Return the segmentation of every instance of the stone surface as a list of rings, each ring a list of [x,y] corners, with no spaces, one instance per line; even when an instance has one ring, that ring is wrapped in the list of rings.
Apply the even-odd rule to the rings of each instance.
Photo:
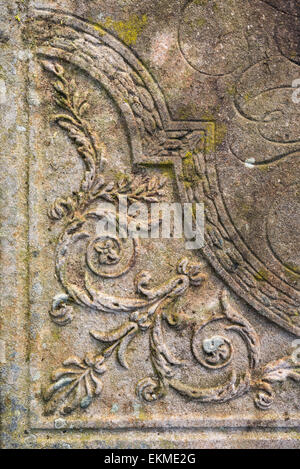
[[[300,314],[299,204],[300,106],[294,82],[300,78],[299,25],[300,5],[298,0],[207,0],[179,1],[152,0],[78,1],[74,0],[0,1],[1,239],[1,447],[12,448],[299,448]],[[132,201],[203,202],[205,207],[205,246],[200,250],[187,250],[184,239],[103,240],[98,228],[106,202],[117,203],[122,192]]]

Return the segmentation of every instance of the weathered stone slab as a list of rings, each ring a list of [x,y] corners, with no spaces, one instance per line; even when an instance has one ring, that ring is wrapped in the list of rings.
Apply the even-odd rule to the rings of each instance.
[[[1,337],[0,341],[2,446],[6,448],[244,448],[299,448],[300,399],[299,190],[300,114],[299,2],[278,0],[104,1],[47,0],[23,2],[1,2],[0,34],[1,204]],[[197,204],[205,204],[204,246],[189,250],[184,237],[135,239],[103,234],[102,220],[126,195],[129,206],[140,201],[147,207],[159,203],[192,204],[194,216]],[[132,210],[127,223],[139,216]]]

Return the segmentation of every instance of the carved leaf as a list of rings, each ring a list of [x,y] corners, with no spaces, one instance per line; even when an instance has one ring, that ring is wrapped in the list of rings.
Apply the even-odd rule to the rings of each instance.
[[[110,356],[115,349],[117,349],[117,357],[120,365],[127,369],[128,369],[128,365],[126,357],[127,350],[128,346],[138,331],[138,327],[137,323],[132,322],[128,322],[115,329],[107,332],[95,331],[90,331],[90,334],[97,340],[101,342],[113,342],[113,344],[102,352],[105,357]]]
[[[93,330],[89,333],[97,340],[101,342],[114,342],[122,338],[123,337],[136,326],[136,324],[131,322],[127,322],[127,323],[121,325],[120,327],[107,332],[97,331]]]
[[[288,356],[268,364],[264,367],[261,380],[254,382],[254,386],[259,390],[255,398],[255,402],[258,407],[263,410],[269,409],[273,403],[275,395],[272,384],[278,382],[283,382],[290,379],[298,383],[300,382],[300,364],[298,360],[293,356]]]
[[[238,377],[234,371],[233,371],[230,377],[225,384],[214,387],[208,388],[204,388],[192,386],[187,385],[179,381],[174,379],[169,382],[170,386],[175,389],[181,394],[188,397],[198,400],[202,402],[216,402],[223,403],[235,398],[239,397],[246,393],[250,388],[251,379],[250,378],[250,374],[248,373],[241,377]]]
[[[161,306],[157,310],[155,314],[153,324],[151,329],[150,338],[150,346],[152,362],[154,366],[157,373],[161,376],[168,379],[172,378],[175,371],[177,367],[182,365],[184,362],[173,355],[167,346],[164,340],[162,328],[162,308],[163,302]],[[165,304],[166,304],[170,301],[166,301]]]
[[[48,61],[43,62],[43,67],[52,73],[59,79],[52,84],[57,94],[55,101],[58,105],[68,113],[66,114],[57,114],[54,118],[59,127],[66,131],[69,137],[77,147],[77,150],[85,165],[85,173],[81,183],[81,192],[88,193],[93,189],[92,193],[95,194],[94,184],[98,182],[97,180],[98,172],[102,170],[103,165],[102,163],[104,151],[104,145],[99,142],[96,134],[90,128],[89,124],[85,121],[83,117],[89,110],[89,104],[87,101],[87,93],[79,93],[74,79],[68,80],[64,75],[64,69],[58,64]],[[60,199],[50,210],[50,216],[54,219],[59,219],[71,214],[74,207],[69,207],[65,199]],[[87,197],[87,202],[89,201],[89,197]]]
[[[48,217],[54,220],[59,220],[63,218],[64,216],[72,214],[77,205],[77,200],[74,199],[70,197],[68,197],[64,199],[62,198],[57,198],[51,206],[49,210],[48,211]]]
[[[56,115],[55,119],[57,123],[60,127],[68,132],[69,137],[75,144],[79,153],[84,161],[86,168],[85,175],[81,184],[81,189],[86,193],[91,187],[96,175],[96,163],[97,159],[91,142],[84,132],[84,128],[80,122],[76,121],[71,117],[67,115]]]
[[[133,328],[126,334],[121,341],[117,352],[118,360],[121,366],[127,369],[129,368],[127,361],[126,355],[128,347],[130,343],[136,334],[138,327],[136,323]]]
[[[102,381],[99,377],[107,370],[103,364],[104,358],[102,355],[95,357],[88,355],[82,362],[76,357],[71,357],[63,363],[63,367],[58,369],[53,373],[52,378],[53,384],[41,392],[46,403],[45,410],[45,415],[50,415],[59,409],[61,414],[68,414],[79,407],[83,409],[87,408],[91,403],[94,397],[99,395],[102,390]]]
[[[271,383],[278,382],[283,382],[288,379],[291,379],[297,382],[300,382],[300,364],[295,363],[292,357],[288,356],[276,361],[269,364],[264,368],[263,380]]]

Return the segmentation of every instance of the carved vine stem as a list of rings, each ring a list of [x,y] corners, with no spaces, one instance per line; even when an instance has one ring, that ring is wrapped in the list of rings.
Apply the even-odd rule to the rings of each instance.
[[[161,189],[165,183],[165,178],[141,176],[134,178],[125,175],[116,185],[113,181],[106,183],[103,174],[106,158],[106,151],[105,144],[99,141],[97,134],[93,130],[85,117],[90,108],[88,101],[88,93],[79,93],[75,80],[66,78],[64,69],[60,64],[47,61],[43,61],[43,65],[45,69],[53,73],[58,80],[52,84],[56,92],[55,103],[67,113],[54,115],[54,120],[60,128],[66,131],[69,137],[75,144],[78,152],[85,165],[85,171],[79,190],[66,198],[58,198],[54,203],[49,211],[50,218],[57,220],[67,215],[69,220],[80,218],[89,205],[98,199],[116,203],[120,196],[125,195],[130,203],[139,201],[150,202],[157,202],[162,193]]]
[[[102,218],[101,202],[117,203],[125,195],[130,203],[141,201],[149,203],[159,201],[165,181],[155,177],[151,178],[142,175],[133,177],[125,176],[117,182],[106,182],[103,173],[106,153],[104,143],[100,141],[86,119],[89,108],[86,93],[80,94],[74,81],[67,78],[63,67],[56,62],[44,61],[43,66],[55,76],[56,103],[65,113],[56,115],[54,119],[58,126],[65,131],[74,144],[85,165],[84,175],[78,191],[64,198],[58,198],[49,209],[49,218],[56,220],[65,219],[66,225],[58,242],[56,265],[57,277],[66,292],[54,298],[50,315],[57,325],[66,325],[72,318],[72,304],[92,308],[100,312],[127,313],[129,318],[119,327],[110,331],[90,330],[91,337],[105,347],[98,353],[88,353],[83,360],[73,356],[63,362],[62,366],[52,374],[52,384],[43,393],[46,414],[52,414],[58,410],[63,414],[68,414],[77,409],[86,409],[95,397],[100,395],[103,387],[102,376],[107,370],[107,362],[115,351],[118,364],[127,370],[129,366],[127,356],[128,346],[138,333],[149,332],[150,353],[154,376],[146,377],[137,383],[137,394],[147,401],[154,401],[164,396],[170,387],[185,396],[203,402],[221,403],[240,396],[253,388],[258,391],[255,401],[257,406],[263,409],[269,408],[275,398],[272,384],[290,379],[300,382],[300,367],[291,356],[270,363],[262,369],[258,379],[253,377],[259,365],[260,353],[259,338],[250,323],[230,305],[227,293],[223,292],[220,299],[220,312],[212,316],[210,320],[195,326],[191,344],[192,353],[200,365],[209,370],[230,369],[229,378],[222,384],[216,387],[193,386],[176,378],[176,373],[184,363],[168,349],[164,339],[163,322],[169,327],[175,327],[183,318],[182,314],[176,317],[168,312],[168,307],[191,286],[200,286],[205,278],[201,266],[190,263],[185,259],[179,263],[176,276],[156,287],[150,287],[151,275],[143,271],[135,278],[136,296],[127,298],[113,296],[95,287],[89,278],[90,272],[102,278],[112,276],[95,267],[89,256],[90,251],[97,254],[100,265],[118,264],[123,257],[117,253],[121,242],[117,237],[106,240],[92,239],[88,231],[88,224]],[[66,266],[67,258],[74,246],[80,242],[87,242],[84,288],[67,279]],[[248,367],[240,373],[232,364],[235,352],[229,332],[238,334],[246,345],[248,353]],[[207,325],[222,326],[222,335],[204,336],[200,347],[197,340],[205,334]],[[133,240],[132,245],[133,254],[125,267],[117,271],[113,278],[123,275],[133,266],[136,246]],[[91,208],[97,201],[97,209]]]
[[[79,407],[86,408],[91,403],[93,398],[101,393],[102,383],[99,376],[107,370],[105,362],[115,350],[119,365],[127,369],[129,365],[126,357],[128,346],[138,332],[144,332],[151,328],[150,347],[155,348],[159,341],[159,348],[156,358],[153,363],[157,372],[160,368],[159,362],[161,356],[165,354],[165,365],[173,360],[174,365],[178,363],[177,359],[171,357],[163,340],[162,333],[158,328],[161,314],[167,304],[185,293],[190,285],[200,285],[205,278],[197,265],[189,264],[185,258],[178,266],[178,275],[162,286],[152,289],[147,286],[149,278],[146,283],[143,277],[136,288],[148,298],[148,307],[140,311],[136,310],[131,313],[128,320],[116,329],[106,332],[95,330],[90,331],[90,335],[99,342],[109,344],[99,355],[93,356],[89,353],[82,362],[76,357],[72,357],[63,363],[64,367],[56,371],[52,376],[53,384],[43,392],[44,399],[47,403],[45,411],[48,415],[59,409],[61,413],[67,414]],[[159,375],[163,378],[165,370]]]

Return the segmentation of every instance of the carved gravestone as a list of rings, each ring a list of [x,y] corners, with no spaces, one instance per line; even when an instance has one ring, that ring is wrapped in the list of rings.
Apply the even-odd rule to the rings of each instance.
[[[268,0],[121,0],[107,1],[46,0],[22,2],[0,1],[1,241],[1,445],[6,448],[196,448],[299,447],[300,383],[300,185],[300,97],[299,0]],[[140,201],[147,207],[155,203],[205,204],[204,246],[188,250],[184,237],[126,238],[119,234],[104,236],[99,227],[109,207],[117,207],[124,196],[130,205]]]

